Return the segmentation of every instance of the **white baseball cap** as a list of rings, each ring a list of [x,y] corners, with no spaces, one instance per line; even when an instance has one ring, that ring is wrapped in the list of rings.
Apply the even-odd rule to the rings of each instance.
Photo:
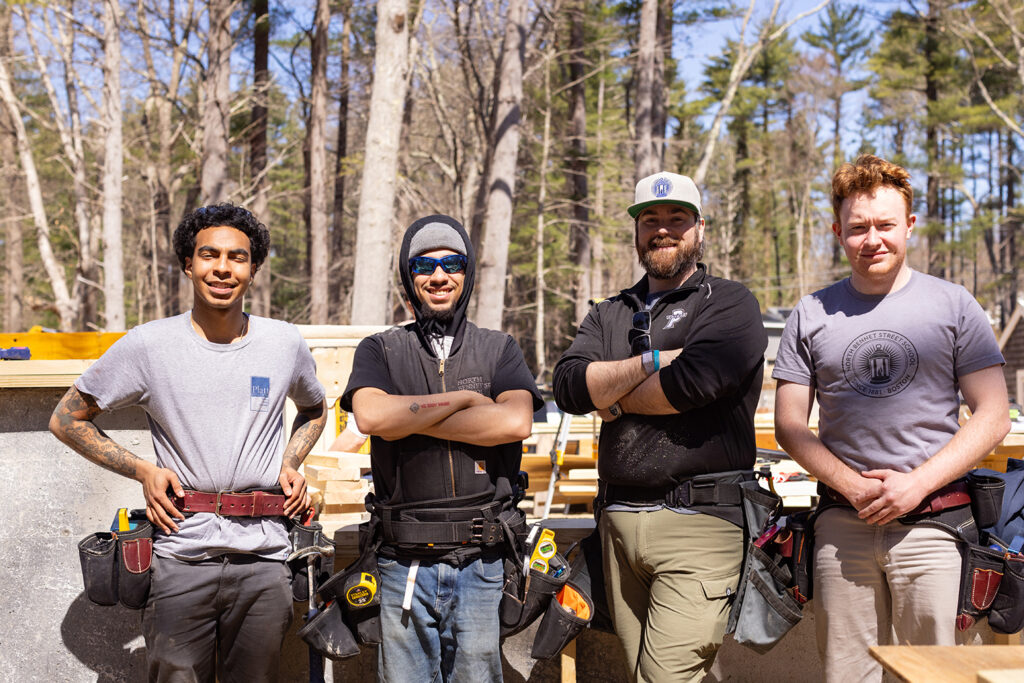
[[[635,203],[626,209],[630,216],[635,219],[646,207],[658,204],[674,204],[683,206],[695,212],[699,219],[702,215],[700,191],[690,177],[668,172],[661,172],[644,178],[637,183],[635,191]]]

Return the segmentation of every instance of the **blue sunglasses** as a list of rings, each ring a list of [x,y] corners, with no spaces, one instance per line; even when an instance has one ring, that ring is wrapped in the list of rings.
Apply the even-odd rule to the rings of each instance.
[[[439,265],[445,273],[452,274],[464,272],[467,266],[467,257],[460,254],[451,254],[438,259],[425,256],[418,256],[409,259],[409,265],[410,271],[414,274],[428,275],[433,273]]]

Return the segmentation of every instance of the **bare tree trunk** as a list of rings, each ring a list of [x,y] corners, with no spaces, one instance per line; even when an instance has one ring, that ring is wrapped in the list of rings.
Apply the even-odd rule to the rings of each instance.
[[[587,120],[586,115],[584,33],[585,0],[576,0],[567,9],[570,25],[570,51],[569,56],[570,104],[569,177],[571,190],[572,214],[570,225],[570,257],[577,270],[574,295],[574,320],[577,324],[583,320],[589,309],[588,301],[592,298],[591,281],[592,258],[590,239],[590,221],[588,179]]]
[[[334,300],[335,314],[331,317],[337,322],[348,322],[351,313],[352,261],[353,250],[351,236],[346,233],[344,209],[348,171],[347,154],[350,64],[351,56],[351,7],[350,0],[342,0],[339,5],[342,23],[341,44],[341,59],[339,81],[337,149],[334,172],[333,217],[332,228],[334,261],[337,268],[333,269],[336,281]]]
[[[526,0],[509,0],[499,69],[500,74],[493,131],[493,159],[488,177],[486,204],[478,267],[477,305],[475,318],[478,325],[492,329],[502,329],[508,252],[515,193],[515,180],[520,132],[523,64],[526,32]]]
[[[312,64],[312,91],[308,130],[310,157],[310,254],[310,294],[311,304],[310,323],[315,324],[326,324],[328,320],[328,266],[330,254],[330,243],[328,237],[326,132],[327,96],[326,61],[330,12],[327,0],[318,0],[314,21],[311,56]]]
[[[121,12],[118,0],[105,0],[103,20],[104,65],[103,70],[103,114],[106,137],[104,143],[105,154],[102,181],[103,203],[104,282],[105,329],[109,331],[121,331],[125,330],[124,277],[122,240],[122,191],[123,155],[122,110],[120,87],[120,69],[121,51],[120,46]]]
[[[547,168],[549,163],[551,116],[552,105],[550,75],[553,48],[549,48],[545,58],[544,89],[545,103],[539,185],[537,201],[537,217],[535,247],[536,285],[536,305],[534,350],[537,381],[543,381],[546,370],[545,307],[546,284],[545,275],[544,240],[547,185]]]
[[[5,267],[3,330],[9,332],[19,332],[23,326],[23,309],[22,288],[24,276],[23,271],[23,243],[21,219],[14,199],[17,174],[16,140],[12,124],[6,107],[0,107],[0,186],[7,189],[0,194],[0,221],[4,222]],[[9,6],[4,4],[0,6],[0,62],[7,63],[12,55],[11,15]]]
[[[392,264],[392,219],[397,180],[396,175],[408,60],[407,0],[380,0],[377,5],[376,50],[374,61],[374,77],[366,135],[365,158],[357,224],[356,261],[354,271],[352,323],[378,325],[388,322],[390,308],[389,299],[393,275]]]
[[[252,212],[260,221],[267,221],[268,197],[268,185],[265,175],[267,163],[267,133],[268,117],[267,100],[269,80],[269,49],[270,21],[268,0],[254,0],[252,9],[254,18],[253,77],[253,101],[251,110],[250,149],[250,174],[253,185]],[[271,313],[271,261],[269,253],[256,276],[250,297],[253,314],[270,317]]]
[[[27,192],[37,234],[37,242],[41,260],[54,296],[54,301],[61,331],[70,331],[74,329],[77,307],[69,293],[62,266],[57,261],[50,242],[50,233],[39,179],[24,125],[12,87],[6,60],[0,60],[0,96],[7,111],[9,120],[13,123],[16,137],[18,152],[25,178]]]
[[[638,57],[636,69],[635,121],[634,182],[659,171],[658,160],[652,136],[654,111],[654,84],[657,43],[657,21],[659,0],[643,0],[641,8],[638,44]],[[632,261],[633,281],[639,280],[645,273],[639,262]]]
[[[602,297],[607,293],[609,279],[605,272],[603,220],[605,215],[604,199],[605,195],[605,175],[604,164],[597,164],[595,182],[594,212],[595,222],[595,230],[591,233],[592,253],[591,272],[592,276],[591,291],[593,296]],[[596,117],[596,153],[600,158],[603,154],[604,144],[603,128],[604,118],[605,83],[604,78],[599,78]],[[602,49],[601,60],[605,58],[604,49]]]
[[[203,144],[200,193],[200,202],[205,205],[227,201],[231,194],[230,179],[228,173],[229,123],[230,111],[230,70],[231,36],[230,22],[233,0],[207,0],[209,31],[207,39],[207,66],[204,86],[205,102],[201,110]]]

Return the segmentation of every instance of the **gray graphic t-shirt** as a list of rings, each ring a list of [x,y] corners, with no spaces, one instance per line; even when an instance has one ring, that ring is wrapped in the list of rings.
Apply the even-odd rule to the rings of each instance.
[[[251,315],[247,335],[233,344],[215,344],[200,337],[193,328],[189,313],[136,326],[79,377],[76,388],[93,396],[104,411],[139,404],[147,413],[158,464],[175,472],[185,488],[211,492],[277,487],[286,435],[282,417],[286,396],[301,406],[317,405],[324,397],[324,389],[315,376],[315,364],[307,344],[293,324]],[[286,529],[281,517],[227,518],[201,512],[179,523],[179,532],[165,535],[157,531],[155,545],[156,554],[188,560],[204,559],[228,552],[252,553],[273,559],[284,559],[289,551]]]
[[[950,440],[958,429],[958,377],[1004,362],[995,337],[981,306],[963,287],[914,271],[905,287],[884,297],[860,294],[847,279],[803,298],[786,322],[772,377],[814,387],[819,405],[819,437],[835,456],[858,472],[878,468],[910,471],[925,462]]]

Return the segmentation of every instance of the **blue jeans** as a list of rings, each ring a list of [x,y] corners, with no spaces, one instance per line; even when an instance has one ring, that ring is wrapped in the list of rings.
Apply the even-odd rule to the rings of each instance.
[[[498,611],[503,580],[503,565],[500,559],[476,559],[459,568],[446,563],[422,561],[418,567],[410,611],[402,608],[411,561],[381,558],[377,559],[381,577],[381,606],[382,644],[379,650],[378,680],[389,683],[440,681],[476,683],[502,680]]]

